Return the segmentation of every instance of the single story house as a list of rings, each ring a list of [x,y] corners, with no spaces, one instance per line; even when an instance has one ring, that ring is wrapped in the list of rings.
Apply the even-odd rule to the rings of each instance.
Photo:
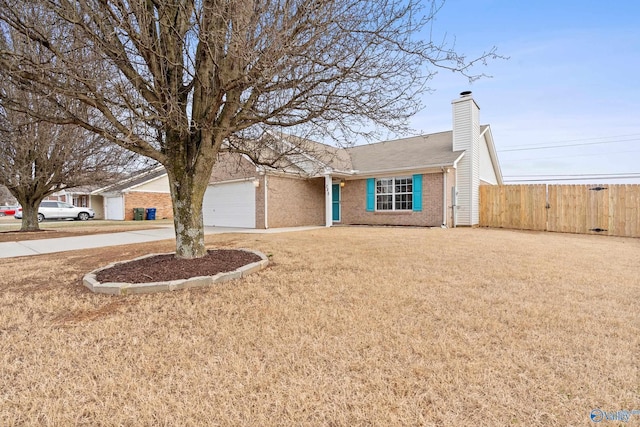
[[[452,101],[453,130],[345,148],[340,148],[286,135],[270,134],[269,142],[257,141],[254,158],[230,151],[220,153],[203,200],[203,221],[206,226],[257,228],[261,229],[313,225],[353,224],[427,226],[476,226],[479,221],[479,186],[503,183],[490,125],[480,125],[478,105],[469,92],[463,92],[459,98]],[[156,208],[156,218],[173,218],[168,178],[164,167],[160,166],[112,185],[92,191],[87,200],[100,218],[115,220],[132,220],[135,208]]]
[[[301,142],[289,136],[273,136],[280,141],[271,148],[273,152],[287,153],[278,158],[277,167],[266,167],[244,155],[232,153],[220,153],[204,197],[203,216],[205,225],[254,228],[270,228],[315,225],[353,224],[431,226],[476,226],[479,221],[479,186],[503,184],[502,177],[490,127],[479,123],[479,107],[469,92],[463,92],[460,97],[452,102],[453,129],[449,131],[345,148],[338,148],[305,140]]]
[[[157,166],[137,173],[127,178],[106,186],[76,187],[62,190],[49,196],[44,200],[54,200],[69,203],[79,207],[89,207],[95,211],[95,219],[118,220],[132,220],[134,216],[134,208],[156,208],[156,219],[173,218],[173,213],[167,175],[163,166]]]
[[[172,204],[167,174],[163,166],[158,166],[111,185],[94,190],[90,194],[92,202],[91,206],[96,212],[96,218],[111,220],[134,220],[134,208],[156,208],[156,219],[173,218]]]

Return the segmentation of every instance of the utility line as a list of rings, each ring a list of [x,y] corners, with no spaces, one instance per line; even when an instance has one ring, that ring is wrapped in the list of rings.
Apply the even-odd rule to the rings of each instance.
[[[555,149],[569,147],[585,146],[606,144],[635,141],[639,141],[640,139],[634,138],[635,139],[630,139],[611,141],[595,142],[574,144],[556,145],[544,146],[525,148],[513,148],[509,149],[497,150],[499,152],[528,151],[532,150],[551,149]]]
[[[609,157],[614,154],[629,153],[636,153],[640,151],[636,150],[626,150],[622,151],[618,151],[605,153],[599,152],[601,153],[577,154],[573,154],[569,157],[573,158],[578,157],[582,157],[599,156],[603,157],[607,156]],[[539,157],[537,158],[513,159],[507,163],[520,163],[526,161],[533,161],[553,159],[565,159],[570,156],[564,155],[564,156]]]
[[[565,140],[549,141],[546,143],[552,145],[573,142],[589,141],[598,140],[602,140],[616,138],[640,137],[640,133],[635,133],[631,134],[617,135],[598,137],[584,138]],[[513,148],[516,148],[532,146],[536,146],[536,143],[527,143],[513,146]],[[611,142],[617,142],[616,140]]]
[[[544,182],[553,181],[572,181],[601,180],[631,179],[640,178],[640,174],[635,175],[621,176],[589,176],[575,177],[553,178],[524,179],[505,179],[505,182],[535,182],[546,181]]]
[[[549,176],[558,177],[580,177],[603,176],[601,177],[610,176],[620,176],[620,177],[629,175],[634,176],[640,176],[640,172],[631,172],[627,173],[606,173],[582,174],[578,173],[572,174],[548,174],[544,175],[538,174],[509,175],[504,175],[503,177],[515,178],[534,177],[551,177]]]

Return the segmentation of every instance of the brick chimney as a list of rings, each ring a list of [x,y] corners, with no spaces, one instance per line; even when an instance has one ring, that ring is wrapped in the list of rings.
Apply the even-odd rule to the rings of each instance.
[[[479,189],[480,181],[479,174],[480,150],[479,146],[480,140],[479,108],[472,96],[472,91],[466,91],[461,93],[459,98],[452,101],[453,117],[453,151],[465,151],[464,156],[457,165],[456,178],[457,199],[456,204],[456,225],[471,226],[479,224]]]

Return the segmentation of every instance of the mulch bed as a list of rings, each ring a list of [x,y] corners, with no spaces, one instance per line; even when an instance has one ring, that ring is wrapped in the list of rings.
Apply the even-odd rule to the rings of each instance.
[[[219,273],[231,271],[248,264],[262,260],[257,254],[239,250],[209,250],[205,257],[194,259],[178,259],[172,254],[166,254],[148,257],[138,260],[122,263],[101,271],[97,273],[96,278],[99,282],[137,283],[160,282],[185,279],[202,276],[212,276]]]

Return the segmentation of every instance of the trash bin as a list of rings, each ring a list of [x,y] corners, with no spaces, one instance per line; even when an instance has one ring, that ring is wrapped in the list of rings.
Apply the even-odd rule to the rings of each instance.
[[[134,213],[134,220],[139,221],[144,220],[145,209],[143,208],[135,208],[133,209]]]
[[[156,218],[156,208],[147,208],[146,211],[146,219],[149,220],[155,220]]]

